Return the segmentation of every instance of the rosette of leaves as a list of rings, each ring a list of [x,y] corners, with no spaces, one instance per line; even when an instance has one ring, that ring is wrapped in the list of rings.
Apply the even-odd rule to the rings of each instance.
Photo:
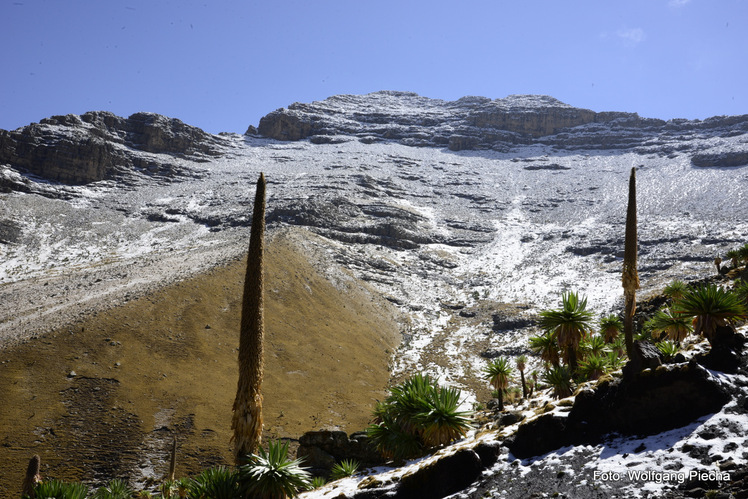
[[[616,340],[616,339],[623,330],[623,322],[617,315],[611,314],[601,319],[599,325],[600,333],[606,343],[611,343]]]
[[[737,294],[712,284],[713,285],[701,286],[688,292],[680,301],[673,305],[673,313],[688,317],[693,317],[694,333],[703,335],[711,343],[718,328],[727,326],[741,318],[745,317],[747,313],[746,306]]]
[[[665,362],[669,362],[676,356],[679,351],[679,346],[675,342],[666,340],[657,343],[656,346],[662,355]]]
[[[674,280],[665,287],[663,291],[664,295],[674,301],[681,300],[688,290],[688,286],[682,281],[678,280]]]
[[[311,475],[301,467],[301,460],[288,458],[288,442],[273,441],[269,443],[267,452],[261,446],[256,454],[249,456],[246,463],[239,467],[239,478],[243,493],[251,497],[259,499],[282,499],[295,497],[298,493],[311,488]]]
[[[665,309],[656,311],[655,315],[644,324],[644,328],[649,331],[654,338],[664,334],[671,340],[679,343],[685,339],[693,330],[692,322],[690,318],[682,314],[674,313],[669,309]]]
[[[134,489],[129,486],[128,483],[120,479],[113,479],[105,485],[99,488],[93,495],[93,499],[130,499],[134,493]]]
[[[504,395],[507,390],[512,369],[507,358],[503,357],[499,357],[488,364],[484,369],[484,373],[485,379],[489,382],[496,392],[499,405],[499,411],[503,411],[504,407]]]
[[[593,313],[587,309],[587,299],[571,291],[562,293],[562,308],[541,311],[539,325],[548,332],[554,334],[559,345],[564,351],[566,359],[572,373],[577,371],[577,352],[581,341],[592,329]]]
[[[554,397],[559,398],[564,398],[569,396],[573,393],[572,386],[572,382],[570,369],[566,366],[557,366],[545,371],[542,378],[544,382],[550,386],[553,390]]]
[[[87,486],[78,482],[65,482],[54,479],[39,481],[34,490],[36,499],[87,499],[89,491]]]
[[[350,459],[352,460],[343,460],[334,464],[331,470],[330,475],[330,480],[336,480],[352,476],[357,472],[360,465],[358,461]]]
[[[216,466],[204,470],[198,475],[190,480],[188,487],[189,495],[189,499],[233,499],[241,496],[239,481],[239,474],[237,470],[221,466]]]
[[[579,368],[579,372],[586,380],[593,380],[597,379],[605,373],[608,367],[607,359],[602,353],[589,354],[584,360],[580,361]]]
[[[530,350],[539,355],[543,361],[553,366],[558,366],[560,362],[559,347],[554,334],[550,332],[547,332],[543,334],[535,336],[530,336],[528,339]]]
[[[383,402],[377,404],[374,412],[375,422],[367,428],[367,433],[373,445],[386,457],[398,460],[420,456],[429,448],[447,444],[465,435],[470,427],[470,413],[460,411],[460,391],[453,388],[437,386],[429,377],[418,374],[392,389],[390,396]]]

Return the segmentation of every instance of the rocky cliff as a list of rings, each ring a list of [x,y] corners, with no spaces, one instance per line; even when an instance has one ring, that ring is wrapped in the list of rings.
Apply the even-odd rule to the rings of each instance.
[[[413,93],[383,91],[360,96],[341,95],[308,104],[296,103],[270,113],[261,119],[256,133],[277,140],[294,141],[308,138],[315,143],[329,142],[335,136],[352,136],[366,143],[389,140],[412,146],[445,147],[453,151],[487,149],[506,152],[520,145],[542,144],[565,150],[594,149],[629,149],[645,154],[655,152],[666,154],[690,149],[694,137],[721,137],[748,133],[748,115],[710,118],[704,121],[644,119],[635,113],[599,112],[573,107],[548,96],[530,95],[514,95],[494,100],[483,97],[466,97],[453,101],[426,98]],[[744,150],[725,155],[720,151],[693,151],[693,165],[698,166],[736,166],[748,163],[748,144]],[[248,132],[256,132],[252,126]]]
[[[221,139],[178,120],[151,113],[136,113],[125,119],[108,112],[89,112],[80,116],[74,115],[54,116],[12,131],[0,130],[0,164],[7,164],[52,181],[70,184],[81,184],[113,177],[128,170],[137,169],[149,174],[172,176],[184,174],[176,158],[187,157],[193,160],[218,155]]]

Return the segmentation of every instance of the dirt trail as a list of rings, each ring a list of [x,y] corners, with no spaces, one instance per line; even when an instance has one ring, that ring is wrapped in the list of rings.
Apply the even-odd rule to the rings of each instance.
[[[210,465],[230,463],[230,411],[236,389],[239,312],[245,261],[240,259],[201,275],[172,285],[37,338],[0,349],[0,483],[0,497],[17,496],[26,464],[33,454],[41,455],[43,475],[69,480],[98,481],[119,476],[140,483],[160,478],[167,472],[169,451],[174,434],[178,440],[177,476],[193,474]],[[388,365],[400,334],[393,306],[339,269],[334,271],[336,278],[331,281],[325,262],[312,255],[308,235],[286,230],[270,238],[267,246],[265,379],[263,383],[265,438],[297,438],[306,430],[335,427],[350,432],[366,427],[375,401],[384,397],[389,377]]]

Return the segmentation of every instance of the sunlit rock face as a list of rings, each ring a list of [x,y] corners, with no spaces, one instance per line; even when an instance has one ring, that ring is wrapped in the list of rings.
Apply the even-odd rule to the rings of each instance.
[[[136,113],[125,119],[108,112],[89,112],[80,116],[74,115],[54,116],[12,131],[0,130],[0,164],[6,163],[46,179],[67,184],[83,184],[112,178],[126,170],[139,169],[167,176],[175,175],[174,162],[169,156],[189,156],[198,161],[201,157],[215,155],[219,138],[175,119],[152,113]],[[161,157],[142,153],[162,153]]]
[[[568,105],[552,97],[539,95],[515,95],[493,100],[483,97],[466,97],[453,101],[426,98],[413,93],[383,91],[365,95],[341,95],[310,103],[296,103],[270,113],[261,119],[257,131],[260,135],[278,140],[291,141],[326,135],[347,135],[371,142],[375,140],[392,140],[411,146],[447,147],[453,151],[490,149],[504,152],[517,145],[544,144],[567,150],[586,149],[634,149],[641,152],[689,150],[691,141],[698,136],[713,136],[748,133],[748,116],[717,117],[702,121],[676,120],[666,121],[641,117],[637,114],[611,111],[597,112]],[[748,146],[741,151],[716,156],[727,158],[719,161],[700,151],[694,162],[698,166],[740,166],[748,163]]]

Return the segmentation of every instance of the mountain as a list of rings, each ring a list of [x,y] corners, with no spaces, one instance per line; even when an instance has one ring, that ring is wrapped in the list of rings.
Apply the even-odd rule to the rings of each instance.
[[[361,96],[338,96],[271,112],[244,134],[212,135],[173,119],[142,112],[125,119],[104,111],[56,117],[12,131],[0,131],[0,302],[0,342],[18,342],[148,294],[165,284],[196,275],[245,253],[254,182],[262,170],[268,180],[267,223],[270,232],[294,231],[311,260],[321,262],[317,270],[342,290],[348,281],[367,285],[399,310],[402,341],[390,362],[393,382],[413,372],[426,372],[463,390],[467,405],[491,398],[481,373],[488,357],[523,354],[540,310],[558,306],[561,290],[574,289],[584,295],[597,315],[619,310],[622,296],[620,277],[627,186],[631,168],[637,168],[641,296],[655,295],[674,278],[693,280],[715,274],[714,258],[743,243],[748,232],[748,189],[748,116],[716,117],[701,121],[647,119],[631,113],[597,112],[573,107],[547,96],[513,96],[496,100],[472,96],[449,102],[389,90]],[[704,452],[743,459],[735,452],[714,448]],[[534,358],[528,371],[541,366]]]

